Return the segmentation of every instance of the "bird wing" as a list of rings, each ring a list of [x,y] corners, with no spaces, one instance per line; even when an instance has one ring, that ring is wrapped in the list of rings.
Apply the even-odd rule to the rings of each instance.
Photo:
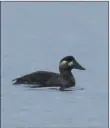
[[[55,78],[56,80],[57,78],[59,75],[59,74],[51,72],[45,71],[36,71],[38,72],[34,72],[30,74],[25,75],[21,77],[17,78],[11,81],[14,81],[13,85],[14,84],[36,84],[45,85],[47,81],[48,84],[49,80],[52,81],[50,80]]]

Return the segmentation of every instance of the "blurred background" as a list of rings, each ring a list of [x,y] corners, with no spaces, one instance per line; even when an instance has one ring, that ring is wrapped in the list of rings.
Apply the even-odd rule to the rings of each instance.
[[[2,2],[1,5],[1,124],[3,128],[8,128],[6,127],[15,128],[47,128],[51,127],[58,128],[106,128],[108,127],[108,2]],[[41,90],[37,89],[30,89],[23,86],[12,86],[12,79],[38,70],[47,70],[57,72],[59,72],[59,62],[62,58],[62,57],[69,55],[72,55],[82,66],[86,68],[86,71],[73,70],[76,80],[76,88],[84,88],[84,90],[80,90],[69,92],[62,92],[53,90],[45,89]]]

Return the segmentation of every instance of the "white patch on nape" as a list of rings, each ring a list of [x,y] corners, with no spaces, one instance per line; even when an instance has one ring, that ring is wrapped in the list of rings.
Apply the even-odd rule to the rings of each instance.
[[[69,63],[67,61],[63,60],[60,64],[61,65],[65,65],[63,64]]]
[[[68,66],[73,66],[74,64],[74,62],[72,61],[68,63]]]

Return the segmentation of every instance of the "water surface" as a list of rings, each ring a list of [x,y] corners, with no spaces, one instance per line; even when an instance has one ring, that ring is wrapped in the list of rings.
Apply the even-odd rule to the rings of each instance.
[[[1,81],[1,95],[2,123],[2,128],[50,128],[96,128],[108,128],[108,118],[108,32],[108,22],[107,15],[108,8],[107,2],[40,2],[2,2],[2,17],[1,15],[2,21],[2,34],[1,51],[2,49],[1,62],[2,66]],[[73,55],[80,64],[86,68],[86,71],[73,70],[77,83],[75,88],[84,88],[84,90],[71,91],[67,92],[62,92],[54,90],[48,89],[30,89],[23,86],[12,86],[12,79],[34,71],[41,70],[47,70],[57,72],[59,72],[58,67],[60,59],[67,55]]]

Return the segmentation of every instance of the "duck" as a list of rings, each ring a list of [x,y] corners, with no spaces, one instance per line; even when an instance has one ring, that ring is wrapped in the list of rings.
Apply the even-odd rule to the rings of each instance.
[[[67,56],[63,58],[62,58],[59,64],[59,73],[52,72],[48,71],[38,71],[28,74],[25,75],[12,80],[12,81],[14,85],[19,84],[31,85],[32,88],[51,87],[59,87],[60,91],[65,91],[65,89],[72,87],[74,87],[76,84],[75,78],[72,73],[72,69],[85,70],[87,70],[79,64],[73,56]]]

